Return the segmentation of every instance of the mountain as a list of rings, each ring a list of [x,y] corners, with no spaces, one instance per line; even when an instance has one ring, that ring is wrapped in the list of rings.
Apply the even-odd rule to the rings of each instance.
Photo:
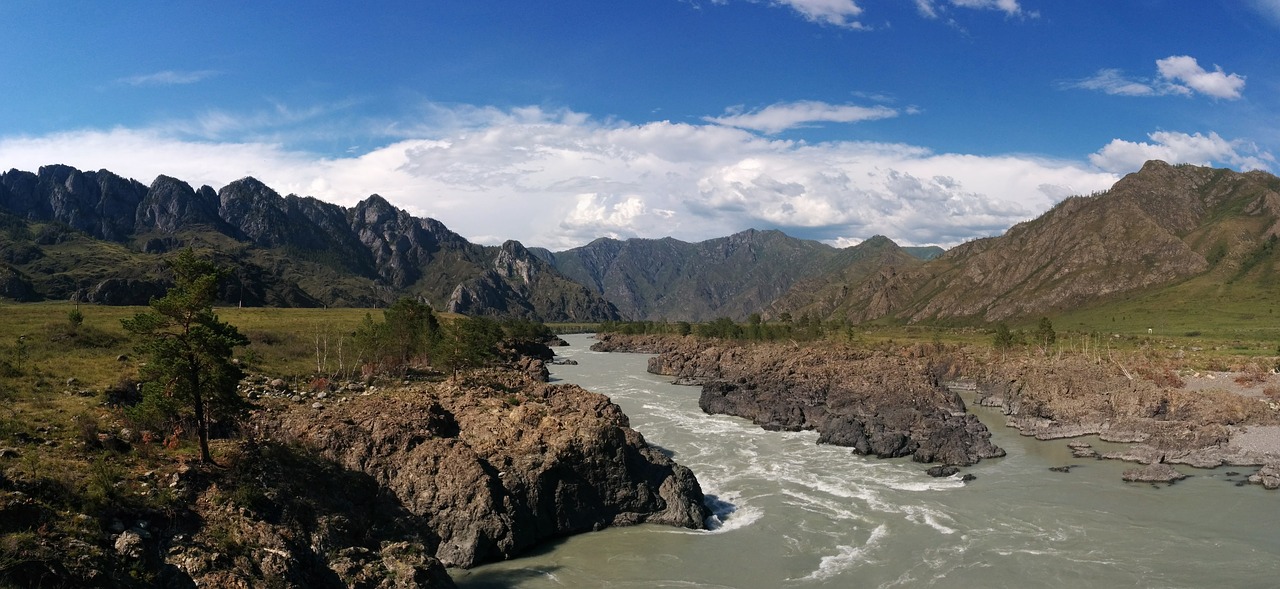
[[[512,315],[549,321],[599,321],[619,318],[617,310],[596,294],[567,278],[514,241],[497,248],[472,244],[436,220],[416,218],[374,194],[349,209],[308,197],[282,196],[255,178],[240,179],[216,191],[207,185],[197,189],[178,179],[159,175],[149,187],[104,170],[86,172],[55,164],[34,173],[12,170],[0,175],[0,294],[16,300],[70,299],[111,304],[145,304],[150,297],[163,292],[168,281],[162,257],[176,249],[189,246],[211,251],[219,263],[232,269],[220,295],[227,303],[255,306],[379,306],[402,296],[418,297],[443,310],[473,314]]]
[[[834,254],[835,249],[816,242],[795,239],[777,231],[748,230],[731,236],[690,244],[673,238],[620,240],[601,238],[581,247],[549,255],[549,260],[556,269],[611,301],[623,316],[635,319],[679,319],[693,321],[709,320],[719,316],[742,318],[761,309],[801,277],[815,273],[823,261]]]
[[[742,319],[753,313],[762,311],[795,285],[807,279],[833,272],[863,260],[866,246],[838,249],[815,241],[793,238],[779,231],[748,230],[726,237],[691,243],[670,238],[620,240],[601,238],[581,247],[554,253],[542,249],[535,252],[567,276],[587,286],[614,304],[624,316],[635,319],[704,321],[723,316]],[[876,244],[891,243],[886,237],[869,239]]]
[[[844,318],[863,315],[878,316],[888,312],[890,308],[881,289],[884,284],[893,281],[899,273],[910,271],[924,265],[922,259],[884,236],[876,236],[855,246],[842,250],[828,262],[829,270],[820,275],[799,281],[771,304],[765,314],[766,318],[778,317],[785,312],[797,317],[807,314],[819,318]],[[890,295],[894,294],[891,288],[885,288]]]
[[[928,262],[912,267],[887,267],[868,276],[826,277],[827,289],[844,288],[839,305],[830,306],[833,315],[860,322],[888,318],[906,321],[995,321],[1055,313],[1104,304],[1123,296],[1142,295],[1191,284],[1209,285],[1248,283],[1252,292],[1279,294],[1274,278],[1280,269],[1280,248],[1275,246],[1280,229],[1280,179],[1262,171],[1243,172],[1151,161],[1101,194],[1068,198],[1036,219],[1014,226],[1003,235],[965,243]],[[791,310],[821,303],[799,286],[776,303],[775,310]]]

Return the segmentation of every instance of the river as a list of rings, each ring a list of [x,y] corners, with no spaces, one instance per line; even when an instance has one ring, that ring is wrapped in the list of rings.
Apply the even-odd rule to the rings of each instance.
[[[630,416],[632,426],[695,473],[715,513],[710,531],[691,531],[653,525],[608,529],[560,540],[521,558],[451,573],[460,587],[578,588],[979,587],[1280,587],[1280,493],[1236,484],[1253,468],[1180,469],[1195,476],[1170,487],[1121,482],[1126,463],[1072,458],[1065,441],[1042,442],[1020,436],[994,410],[972,407],[1008,454],[962,470],[978,477],[970,482],[924,475],[925,466],[905,459],[883,460],[853,455],[845,448],[816,445],[813,432],[767,432],[740,418],[705,415],[698,407],[699,388],[669,384],[670,378],[645,373],[647,355],[590,352],[591,337],[577,334],[557,354],[580,362],[577,366],[554,366],[553,378],[608,395]],[[1066,474],[1048,468],[1077,464]]]

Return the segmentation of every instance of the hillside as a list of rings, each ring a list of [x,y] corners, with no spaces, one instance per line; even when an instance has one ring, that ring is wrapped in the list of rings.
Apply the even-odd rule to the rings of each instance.
[[[863,253],[890,241],[880,236],[853,248],[838,249],[819,242],[794,238],[775,230],[765,231],[749,230],[726,237],[691,243],[668,238],[615,240],[602,237],[585,246],[558,253],[542,251],[541,255],[567,276],[589,287],[615,305],[624,316],[635,319],[704,321],[724,316],[741,319],[767,308],[797,283],[863,262],[883,263]],[[921,248],[923,254],[933,253],[931,248]]]
[[[0,176],[0,296],[18,300],[65,299],[108,304],[142,304],[165,288],[164,256],[187,245],[210,251],[234,272],[221,293],[225,303],[253,306],[379,306],[404,295],[423,298],[438,309],[473,314],[514,315],[550,321],[594,321],[618,318],[616,310],[600,297],[568,279],[513,241],[499,248],[472,244],[436,220],[416,218],[374,194],[349,209],[307,197],[281,195],[254,178],[240,179],[216,191],[207,185],[196,189],[176,178],[158,176],[149,187],[104,170],[83,172],[67,166],[44,166],[36,173],[12,170]]]
[[[1141,297],[1170,296],[1193,308],[1195,298],[1230,284],[1240,297],[1278,293],[1276,237],[1280,230],[1280,178],[1258,171],[1244,173],[1186,165],[1172,166],[1155,160],[1116,183],[1111,190],[1093,196],[1069,198],[1036,219],[1014,226],[1002,236],[968,242],[916,267],[828,281],[848,294],[831,314],[860,322],[888,318],[907,321],[994,321],[1076,311]],[[812,299],[803,293],[791,293],[777,305],[778,310],[801,308]],[[1192,302],[1158,292],[1179,291]]]

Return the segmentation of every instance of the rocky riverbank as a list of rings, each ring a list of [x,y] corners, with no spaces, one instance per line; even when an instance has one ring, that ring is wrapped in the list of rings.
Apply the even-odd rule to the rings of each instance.
[[[990,442],[990,432],[973,415],[967,414],[961,397],[940,385],[949,367],[926,357],[836,346],[799,346],[792,344],[764,344],[744,345],[692,338],[603,334],[592,350],[658,353],[649,363],[648,372],[676,377],[676,382],[703,386],[699,404],[706,413],[742,416],[770,430],[817,430],[820,442],[851,447],[855,453],[885,458],[910,456],[914,461],[964,466],[1005,453]]]
[[[1027,435],[1046,440],[1097,434],[1104,441],[1131,443],[1127,449],[1099,454],[1081,443],[1073,446],[1075,455],[1124,460],[1147,464],[1176,464],[1205,468],[1227,465],[1250,466],[1273,465],[1265,472],[1273,472],[1280,462],[1280,407],[1268,399],[1240,394],[1224,388],[1190,388],[1179,385],[1176,378],[1164,386],[1135,369],[1106,358],[1077,355],[1058,358],[1017,359],[988,365],[975,374],[980,405],[999,408],[1008,418],[1008,425]],[[1280,487],[1280,480],[1259,474],[1254,481],[1275,489]],[[1170,468],[1160,470],[1170,482],[1184,474]]]
[[[701,529],[708,514],[697,479],[628,426],[628,418],[606,397],[577,387],[536,382],[519,371],[494,371],[467,375],[460,383],[416,381],[367,387],[345,386],[300,401],[286,391],[261,396],[239,439],[214,443],[220,466],[178,462],[129,436],[101,434],[138,460],[127,470],[109,455],[102,459],[86,492],[51,487],[53,480],[9,467],[0,477],[0,585],[64,587],[454,587],[445,567],[464,567],[512,557],[545,540],[611,526],[653,523]],[[19,448],[2,464],[16,466],[30,448]]]
[[[1101,452],[1079,439],[1071,444],[1075,457],[1124,460],[1147,465],[1181,465],[1204,468],[1226,465],[1263,467],[1247,480],[1275,490],[1280,484],[1280,404],[1254,391],[1182,382],[1169,366],[1126,365],[1124,359],[1086,355],[994,357],[941,350],[925,344],[880,351],[828,345],[739,344],[693,337],[601,335],[593,350],[650,353],[649,372],[676,377],[676,382],[704,386],[700,404],[706,412],[739,415],[770,429],[816,429],[822,442],[852,446],[860,455],[910,456],[919,461],[963,465],[1003,453],[989,443],[989,434],[973,416],[963,416],[964,403],[947,388],[971,390],[978,404],[999,409],[1007,416],[1007,424],[1025,435],[1047,440],[1096,435],[1105,441],[1130,444],[1125,449]],[[1162,467],[1134,469],[1129,480],[1174,482],[1188,473]],[[1220,375],[1215,380],[1230,384],[1231,377]]]

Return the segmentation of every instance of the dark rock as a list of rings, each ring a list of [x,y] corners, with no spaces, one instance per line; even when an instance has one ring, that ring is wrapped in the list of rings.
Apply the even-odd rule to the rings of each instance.
[[[1051,467],[1050,466],[1048,470],[1055,472],[1065,473],[1069,473],[1075,465],[1065,465],[1063,466],[1059,466]]]
[[[942,466],[935,466],[926,470],[927,474],[932,477],[947,477],[959,473],[959,468],[954,466],[946,465]]]
[[[971,474],[967,473],[960,478],[964,482],[970,482],[977,479],[976,475]]]
[[[783,431],[818,430],[820,443],[848,446],[860,454],[889,458],[910,456],[917,461],[970,466],[982,458],[1005,455],[1002,450],[990,443],[990,433],[976,417],[967,413],[958,395],[942,387],[926,362],[875,352],[844,349],[832,350],[776,345],[735,346],[688,338],[603,335],[592,350],[657,352],[649,361],[649,372],[677,377],[676,384],[703,383],[698,406],[707,413],[736,415],[751,420],[765,429]]]
[[[546,539],[605,527],[650,522],[700,529],[708,515],[696,478],[627,426],[627,418],[608,398],[576,387],[534,384],[524,380],[494,388],[484,385],[438,385],[406,395],[352,397],[348,403],[328,409],[322,418],[310,412],[288,411],[262,414],[261,432],[272,439],[301,441],[341,465],[367,474],[399,500],[406,510],[425,521],[429,533],[439,540],[433,554],[447,565],[465,567],[513,556]]]
[[[0,298],[5,298],[20,302],[26,302],[37,301],[41,298],[27,276],[15,269],[6,265],[0,265]]]

